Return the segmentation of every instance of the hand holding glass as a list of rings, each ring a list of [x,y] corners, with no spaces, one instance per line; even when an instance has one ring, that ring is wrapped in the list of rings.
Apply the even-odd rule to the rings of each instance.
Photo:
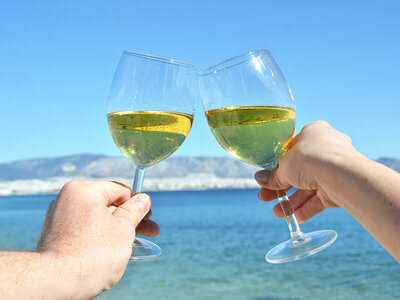
[[[295,125],[295,104],[294,99],[283,75],[270,54],[266,49],[254,50],[224,61],[199,73],[200,92],[209,126],[213,134],[222,147],[233,156],[244,162],[264,168],[276,168],[280,158],[285,153],[294,133]],[[311,255],[324,249],[333,243],[337,236],[336,232],[331,230],[323,230],[304,234],[300,229],[285,191],[277,191],[277,196],[285,214],[291,235],[291,239],[275,247],[267,253],[266,260],[271,263],[282,263],[297,260]]]
[[[145,169],[165,159],[178,149],[188,135],[192,125],[197,88],[196,67],[183,62],[134,52],[125,51],[122,56],[113,79],[109,97],[107,111],[109,128],[114,141],[122,153],[135,165],[136,169],[132,191],[133,194],[141,192]],[[155,259],[161,255],[161,250],[156,244],[141,238],[136,238],[132,251],[131,260],[150,260]]]

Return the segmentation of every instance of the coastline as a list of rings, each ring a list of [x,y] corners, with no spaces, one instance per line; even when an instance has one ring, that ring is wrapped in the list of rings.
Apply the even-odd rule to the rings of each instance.
[[[223,178],[212,175],[202,174],[190,174],[189,176],[183,177],[155,178],[145,178],[143,186],[143,191],[160,191],[207,190],[232,189],[250,189],[259,188],[259,186],[253,178]],[[25,195],[48,194],[58,194],[59,190],[68,182],[72,180],[102,180],[117,181],[127,185],[131,186],[133,178],[119,177],[90,178],[88,177],[68,177],[61,176],[57,177],[52,177],[44,179],[28,179],[8,181],[0,181],[0,196]]]
[[[0,196],[57,194],[64,184],[72,180],[106,180],[117,181],[132,186],[134,165],[123,157],[109,157],[104,155],[86,154],[77,154],[63,157],[41,158],[23,160],[0,164]],[[186,157],[175,156],[168,158],[146,171],[143,191],[215,190],[222,189],[255,189],[260,187],[254,179],[254,173],[261,168],[238,161],[232,158],[216,157]],[[386,157],[376,160],[400,173],[400,160]]]

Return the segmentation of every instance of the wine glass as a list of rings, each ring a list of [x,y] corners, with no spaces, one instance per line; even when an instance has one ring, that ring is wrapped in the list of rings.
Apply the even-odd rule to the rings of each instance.
[[[197,93],[197,70],[195,66],[187,63],[165,58],[134,52],[125,51],[121,58],[113,79],[108,100],[107,114],[110,131],[115,143],[121,152],[133,163],[136,168],[133,184],[132,194],[140,193],[146,169],[168,157],[179,148],[186,138],[191,128],[194,114],[195,100]],[[159,246],[152,242],[141,238],[136,238],[133,246],[131,260],[153,260],[160,256],[162,252]]]
[[[265,168],[276,168],[280,158],[285,152],[293,136],[295,127],[295,104],[293,96],[282,73],[267,49],[256,49],[229,59],[204,70],[198,74],[201,98],[210,129],[221,146],[230,154],[243,162]],[[267,253],[266,260],[271,263],[282,263],[297,260],[314,254],[324,249],[333,243],[337,236],[337,232],[330,230],[322,230],[305,234],[301,231],[285,191],[277,191],[277,196],[286,218],[289,227],[291,239],[275,247]]]

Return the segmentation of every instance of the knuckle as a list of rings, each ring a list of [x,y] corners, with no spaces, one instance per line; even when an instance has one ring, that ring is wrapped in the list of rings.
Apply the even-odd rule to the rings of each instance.
[[[73,181],[68,182],[63,186],[62,191],[66,191],[73,190],[78,184],[77,180],[73,180]]]
[[[352,143],[352,140],[350,136],[344,133],[342,133],[345,140],[347,140],[347,142]]]
[[[327,127],[325,126],[330,126],[328,122],[324,120],[318,120],[314,122],[315,125],[319,126],[323,126]]]
[[[86,188],[87,188],[87,186],[91,184],[91,182],[87,180],[72,180],[64,185],[61,191],[71,191],[80,190]]]
[[[313,122],[312,122],[308,124],[303,127],[303,130],[306,131],[310,130],[314,128],[324,128],[331,127],[329,123],[327,121],[323,120],[318,120]]]

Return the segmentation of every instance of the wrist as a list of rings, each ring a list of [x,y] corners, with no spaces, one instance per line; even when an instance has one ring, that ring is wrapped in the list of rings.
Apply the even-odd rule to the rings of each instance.
[[[94,284],[86,274],[88,274],[81,267],[83,263],[79,262],[79,259],[63,255],[49,251],[44,252],[38,252],[40,263],[47,275],[48,281],[46,285],[51,288],[53,296],[48,299],[91,299],[98,295],[102,291],[97,291]]]
[[[71,299],[86,299],[91,298],[96,295],[81,295],[79,285],[74,284],[73,277],[77,278],[76,273],[72,273],[67,262],[60,260],[50,253],[38,252],[0,252],[0,263],[3,272],[0,272],[0,281],[1,299],[39,299],[43,300],[48,299],[56,300]]]
[[[51,287],[50,298],[59,299],[78,299],[79,292],[76,286],[73,284],[74,272],[70,272],[68,263],[64,261],[59,257],[50,252],[35,252],[38,254],[39,264],[42,268],[42,269],[46,274],[47,281],[46,286]]]
[[[349,191],[355,182],[355,180],[359,178],[359,174],[362,169],[372,161],[357,151],[353,147],[349,148],[344,151],[341,149],[328,153],[327,157],[324,161],[314,168],[316,176],[317,185],[331,201],[342,207],[346,208],[350,192]]]

